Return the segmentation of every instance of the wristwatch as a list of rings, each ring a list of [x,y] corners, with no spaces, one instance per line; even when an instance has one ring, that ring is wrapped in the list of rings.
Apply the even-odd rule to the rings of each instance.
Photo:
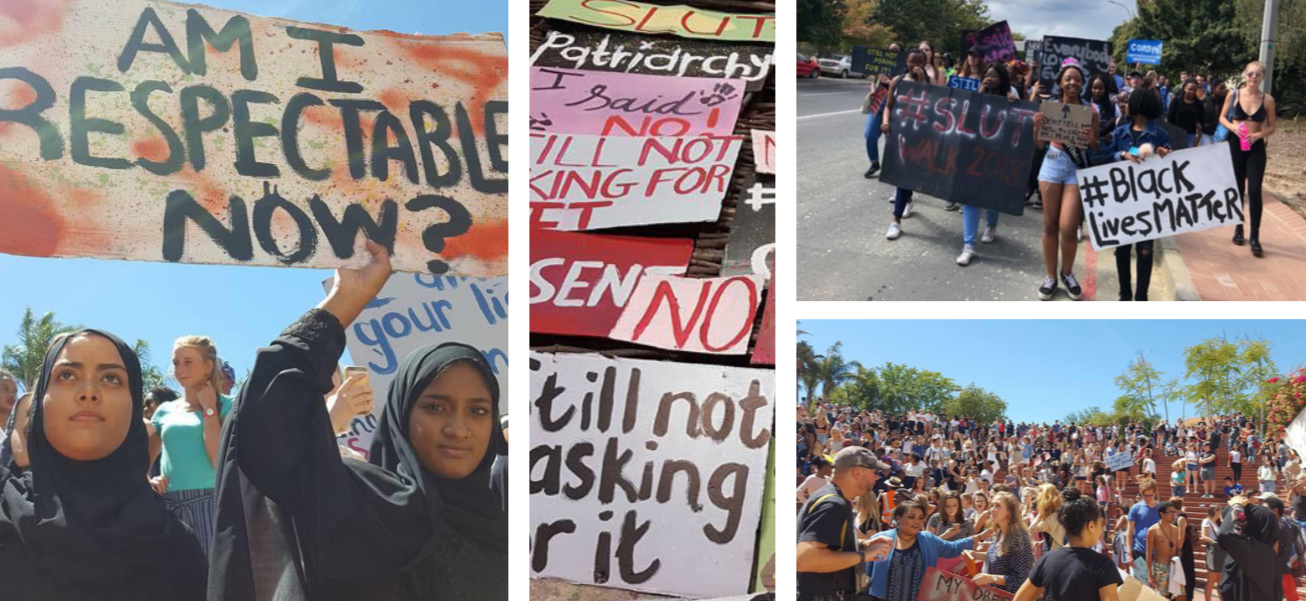
[[[212,417],[216,415],[216,409],[211,407],[209,408],[204,409],[204,415],[207,417]]]

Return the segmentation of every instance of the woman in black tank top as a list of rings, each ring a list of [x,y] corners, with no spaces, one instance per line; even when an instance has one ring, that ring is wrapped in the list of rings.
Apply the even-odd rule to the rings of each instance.
[[[1222,125],[1231,132],[1228,139],[1236,179],[1246,207],[1250,226],[1250,234],[1247,241],[1254,256],[1261,257],[1263,252],[1259,236],[1259,230],[1262,214],[1262,187],[1266,166],[1266,139],[1275,132],[1277,119],[1275,99],[1269,94],[1262,92],[1260,88],[1265,76],[1265,67],[1260,61],[1252,61],[1244,70],[1245,83],[1227,97],[1219,118]],[[1232,240],[1235,245],[1244,245],[1244,230],[1241,224],[1236,226]]]

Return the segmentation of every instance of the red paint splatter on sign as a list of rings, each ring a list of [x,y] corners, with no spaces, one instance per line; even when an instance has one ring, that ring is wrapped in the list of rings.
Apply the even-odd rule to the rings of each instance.
[[[19,255],[43,257],[53,256],[58,252],[65,228],[62,217],[57,213],[55,201],[22,174],[0,164],[0,213],[0,252]]]

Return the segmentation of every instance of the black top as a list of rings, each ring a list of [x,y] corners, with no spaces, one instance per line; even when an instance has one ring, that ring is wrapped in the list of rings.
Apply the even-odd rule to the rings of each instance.
[[[1196,134],[1205,119],[1205,110],[1201,102],[1197,101],[1190,103],[1180,99],[1175,99],[1171,104],[1167,121],[1172,124],[1182,129],[1189,134]]]
[[[1300,495],[1292,496],[1292,507],[1294,515],[1294,518],[1300,521],[1306,521],[1306,496]]]
[[[1099,601],[1099,589],[1105,586],[1123,584],[1119,571],[1110,557],[1089,548],[1073,547],[1061,547],[1044,554],[1038,561],[1030,574],[1029,581],[1035,586],[1045,589],[1047,601]]]
[[[797,517],[797,539],[799,543],[810,541],[819,542],[834,550],[841,551],[857,551],[854,527],[855,520],[851,505],[836,485],[829,483],[810,496]],[[850,594],[856,591],[855,565],[842,570],[826,573],[797,572],[797,591],[803,595],[832,595],[842,592]]]
[[[1266,118],[1266,112],[1264,106],[1264,101],[1262,98],[1261,106],[1249,117],[1243,109],[1237,97],[1236,97],[1232,99],[1233,106],[1231,110],[1232,114],[1232,120],[1247,120],[1255,122],[1264,122]]]

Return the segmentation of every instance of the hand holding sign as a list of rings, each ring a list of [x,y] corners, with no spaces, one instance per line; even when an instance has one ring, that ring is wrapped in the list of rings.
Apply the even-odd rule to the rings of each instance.
[[[1093,113],[1087,106],[1050,101],[1041,104],[1041,113],[1043,117],[1040,135],[1040,140],[1060,142],[1082,148],[1088,147],[1093,137],[1092,125]]]

